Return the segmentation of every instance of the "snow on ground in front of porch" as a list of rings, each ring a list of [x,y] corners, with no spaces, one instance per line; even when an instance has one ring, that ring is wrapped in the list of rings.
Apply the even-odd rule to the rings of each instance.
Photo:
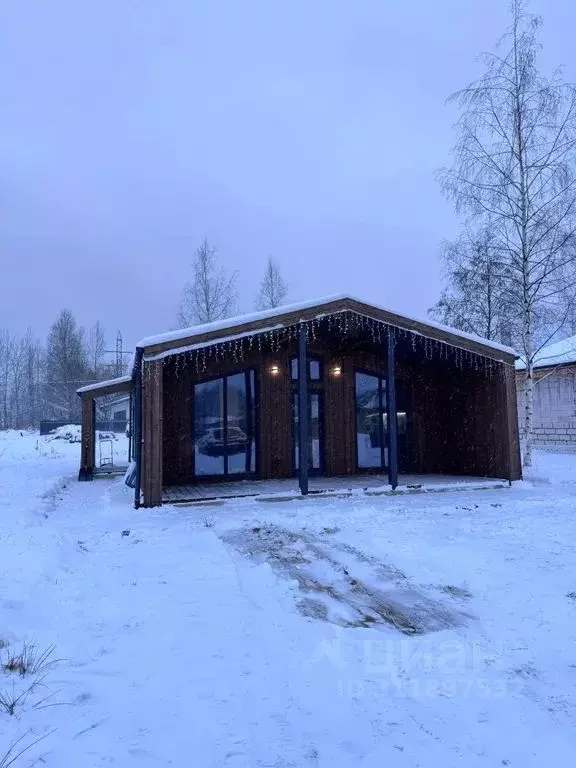
[[[14,765],[89,768],[101,765],[201,767],[406,766],[428,768],[567,765],[575,751],[576,642],[576,454],[539,454],[530,481],[505,489],[394,497],[309,499],[267,503],[245,498],[223,504],[134,511],[130,491],[118,478],[76,483],[80,446],[17,433],[0,433],[0,637],[6,644],[4,660],[26,640],[43,649],[55,644],[55,663],[13,716],[0,712],[0,759],[11,743],[23,735],[22,747],[43,736]],[[0,672],[0,692],[25,692],[30,679]]]

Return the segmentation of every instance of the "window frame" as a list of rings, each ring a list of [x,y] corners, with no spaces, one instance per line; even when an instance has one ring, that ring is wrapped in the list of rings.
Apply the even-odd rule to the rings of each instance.
[[[323,361],[318,355],[307,355],[307,371],[308,383],[311,385],[321,385],[324,381],[324,366]],[[290,358],[290,379],[293,386],[296,386],[299,380],[299,373],[298,356],[295,355]],[[311,373],[311,363],[313,362],[318,363],[319,371],[319,378],[312,378]],[[294,362],[298,368],[298,376],[293,376]]]
[[[318,418],[319,440],[319,467],[315,468],[310,466],[308,472],[309,476],[313,476],[320,477],[324,475],[326,463],[325,422],[325,395],[323,389],[314,389],[308,391],[308,418],[311,419],[311,396],[318,397]],[[293,476],[297,476],[299,471],[297,464],[298,451],[297,446],[298,433],[296,416],[298,412],[296,406],[296,402],[299,396],[298,388],[294,388],[291,393],[290,406],[291,404],[291,423],[292,443],[291,447],[292,463],[292,472]]]
[[[359,368],[354,368],[354,427],[355,463],[357,472],[374,473],[387,471],[388,467],[385,458],[388,439],[388,431],[384,429],[384,414],[388,420],[387,396],[382,392],[384,389],[383,384],[388,385],[388,377],[378,372],[372,370]],[[379,412],[378,417],[380,445],[380,465],[377,467],[365,467],[360,465],[359,461],[358,438],[358,412],[357,397],[358,393],[357,380],[357,375],[366,375],[377,379],[378,383],[378,394]]]
[[[191,432],[192,452],[191,456],[192,476],[195,482],[226,481],[240,480],[245,478],[256,479],[260,476],[259,427],[259,385],[256,367],[251,367],[221,375],[197,380],[192,383],[191,424]],[[225,451],[223,455],[224,463],[224,469],[222,473],[210,474],[197,474],[196,466],[196,386],[218,381],[223,381],[223,401],[221,426],[216,428],[224,432]],[[246,419],[252,434],[248,433],[248,446],[246,452],[246,465],[252,464],[252,450],[254,454],[254,469],[241,472],[229,472],[228,439],[228,378],[244,374],[246,396]]]

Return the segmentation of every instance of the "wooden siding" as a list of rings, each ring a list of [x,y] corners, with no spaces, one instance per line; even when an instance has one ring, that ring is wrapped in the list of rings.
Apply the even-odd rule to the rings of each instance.
[[[505,388],[506,406],[508,426],[509,474],[509,480],[518,480],[522,479],[522,468],[519,431],[516,377],[514,367],[511,365],[504,364]]]
[[[421,473],[442,473],[518,479],[516,412],[510,410],[514,389],[510,390],[510,375],[497,372],[490,377],[480,372],[462,371],[442,360],[397,360],[398,411],[409,412],[407,449],[400,457],[400,472]],[[200,374],[184,355],[165,358],[163,369],[163,431],[162,472],[164,486],[193,483],[193,388],[195,383],[253,368],[256,372],[257,394],[258,477],[266,479],[289,477],[292,473],[292,430],[290,361],[296,354],[296,344],[277,352],[254,352],[241,361],[210,359]],[[383,342],[381,353],[339,343],[310,343],[310,354],[323,362],[323,381],[310,383],[310,390],[321,389],[324,394],[325,474],[333,476],[357,473],[355,411],[355,370],[362,370],[386,376],[386,348]],[[334,365],[342,366],[341,376],[333,375]],[[278,365],[279,373],[273,376],[269,370]]]
[[[267,479],[282,477],[289,477],[292,473],[293,460],[292,453],[292,393],[293,389],[290,368],[290,360],[296,353],[296,346],[292,349],[263,355],[260,366],[256,362],[260,405],[258,412],[258,432],[260,444],[260,477]],[[278,366],[280,372],[273,376],[270,371],[272,366]]]
[[[163,365],[162,361],[144,363],[142,378],[142,463],[141,488],[143,499],[143,506],[147,507],[160,505],[162,500],[163,470]]]

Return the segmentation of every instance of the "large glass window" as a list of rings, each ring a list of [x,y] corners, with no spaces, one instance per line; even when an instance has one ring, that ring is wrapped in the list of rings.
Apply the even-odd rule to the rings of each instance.
[[[356,373],[355,379],[356,393],[356,418],[358,467],[362,469],[385,468],[387,461],[387,451],[384,426],[385,408],[385,381],[381,377],[364,373]]]
[[[308,375],[310,381],[321,381],[322,377],[322,365],[320,360],[316,358],[308,358]],[[299,362],[297,357],[293,357],[291,360],[291,377],[293,381],[297,381],[299,376],[298,366],[299,368]]]
[[[194,389],[194,466],[196,476],[211,476],[252,473],[256,471],[255,416],[255,379],[254,370],[197,384]]]
[[[389,463],[387,397],[387,380],[380,376],[358,371],[355,375],[357,461],[357,469],[387,469]],[[410,471],[411,457],[409,438],[410,424],[409,416],[411,399],[401,380],[396,382],[398,454],[399,467],[401,471]]]
[[[314,391],[308,393],[308,450],[309,472],[317,474],[322,472],[323,449],[322,414],[322,392]],[[299,413],[298,409],[299,397],[298,392],[293,392],[292,400],[293,420],[293,465],[295,470],[299,470]]]

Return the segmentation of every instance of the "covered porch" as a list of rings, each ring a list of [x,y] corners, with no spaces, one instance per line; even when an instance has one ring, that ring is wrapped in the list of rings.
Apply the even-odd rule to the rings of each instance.
[[[309,479],[308,494],[315,496],[341,496],[362,494],[375,496],[465,490],[475,490],[503,488],[509,485],[509,480],[481,477],[450,475],[399,475],[397,487],[392,488],[386,475],[365,474],[361,475],[330,477],[313,477]],[[242,480],[229,482],[207,483],[199,483],[177,486],[168,486],[163,489],[162,502],[168,504],[177,504],[200,503],[208,501],[222,501],[247,497],[253,497],[260,501],[286,501],[301,496],[299,484],[292,477],[273,480]]]
[[[134,384],[130,375],[110,380],[99,382],[80,388],[78,392],[82,402],[82,421],[81,454],[79,480],[86,481],[100,475],[114,475],[125,473],[134,456],[133,431],[132,427],[134,414],[133,401]],[[126,396],[128,408],[124,410],[125,416],[115,418],[111,409],[119,396]]]

